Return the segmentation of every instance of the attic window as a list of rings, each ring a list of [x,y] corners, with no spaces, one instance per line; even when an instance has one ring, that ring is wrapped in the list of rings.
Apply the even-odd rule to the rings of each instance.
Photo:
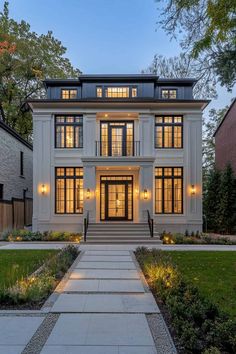
[[[176,99],[177,97],[177,90],[175,89],[162,89],[161,94],[161,98],[166,99]]]
[[[105,90],[105,97],[110,98],[128,98],[129,96],[129,87],[107,87]]]
[[[77,97],[77,90],[73,89],[62,89],[61,94],[61,98],[64,99],[76,99]]]

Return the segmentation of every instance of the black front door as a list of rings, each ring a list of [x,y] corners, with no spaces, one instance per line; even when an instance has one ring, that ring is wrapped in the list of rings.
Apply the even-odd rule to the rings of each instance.
[[[133,187],[132,180],[101,180],[101,220],[112,221],[128,221],[133,219]]]

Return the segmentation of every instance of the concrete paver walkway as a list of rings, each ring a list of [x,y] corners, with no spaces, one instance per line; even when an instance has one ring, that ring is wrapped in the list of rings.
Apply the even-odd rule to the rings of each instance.
[[[42,354],[76,354],[153,354],[157,353],[153,337],[145,314],[156,314],[160,312],[154,299],[146,285],[142,280],[132,255],[129,251],[110,250],[88,251],[83,252],[79,259],[78,263],[72,271],[61,293],[51,309],[51,313],[61,313],[42,350]]]

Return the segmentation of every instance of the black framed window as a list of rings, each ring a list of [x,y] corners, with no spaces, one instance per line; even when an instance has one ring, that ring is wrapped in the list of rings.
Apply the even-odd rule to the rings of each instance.
[[[75,89],[62,89],[61,92],[61,98],[64,99],[76,99],[77,97],[77,90]]]
[[[20,153],[20,176],[24,176],[24,154],[21,150]]]
[[[56,116],[55,119],[55,147],[58,148],[82,148],[83,146],[83,117],[81,116]]]
[[[175,89],[162,89],[161,92],[161,98],[166,99],[176,99],[177,97],[177,90]]]
[[[156,116],[155,119],[155,148],[183,148],[183,117],[181,116]]]
[[[0,184],[0,200],[4,199],[3,198],[3,191],[4,185],[2,184]]]
[[[55,184],[56,188],[55,193],[55,212],[58,214],[79,214],[83,213],[83,168],[73,167],[57,167],[55,170]]]
[[[156,167],[155,170],[155,213],[160,214],[182,214],[183,212],[183,167]]]
[[[135,86],[108,86],[104,87],[100,86],[97,86],[96,89],[96,96],[99,98],[105,97],[106,98],[134,98],[138,96],[138,88]]]

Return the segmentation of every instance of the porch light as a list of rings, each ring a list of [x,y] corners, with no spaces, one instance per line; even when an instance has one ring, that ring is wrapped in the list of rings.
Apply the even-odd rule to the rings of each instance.
[[[196,193],[196,187],[193,183],[191,186],[191,194],[193,197]]]
[[[91,198],[91,192],[89,188],[87,188],[86,194],[86,198],[89,199]]]
[[[41,186],[41,191],[42,195],[45,195],[46,191],[46,186],[47,185],[43,184]]]
[[[146,188],[145,187],[143,194],[144,192],[144,199],[147,200],[148,198],[148,192]]]

